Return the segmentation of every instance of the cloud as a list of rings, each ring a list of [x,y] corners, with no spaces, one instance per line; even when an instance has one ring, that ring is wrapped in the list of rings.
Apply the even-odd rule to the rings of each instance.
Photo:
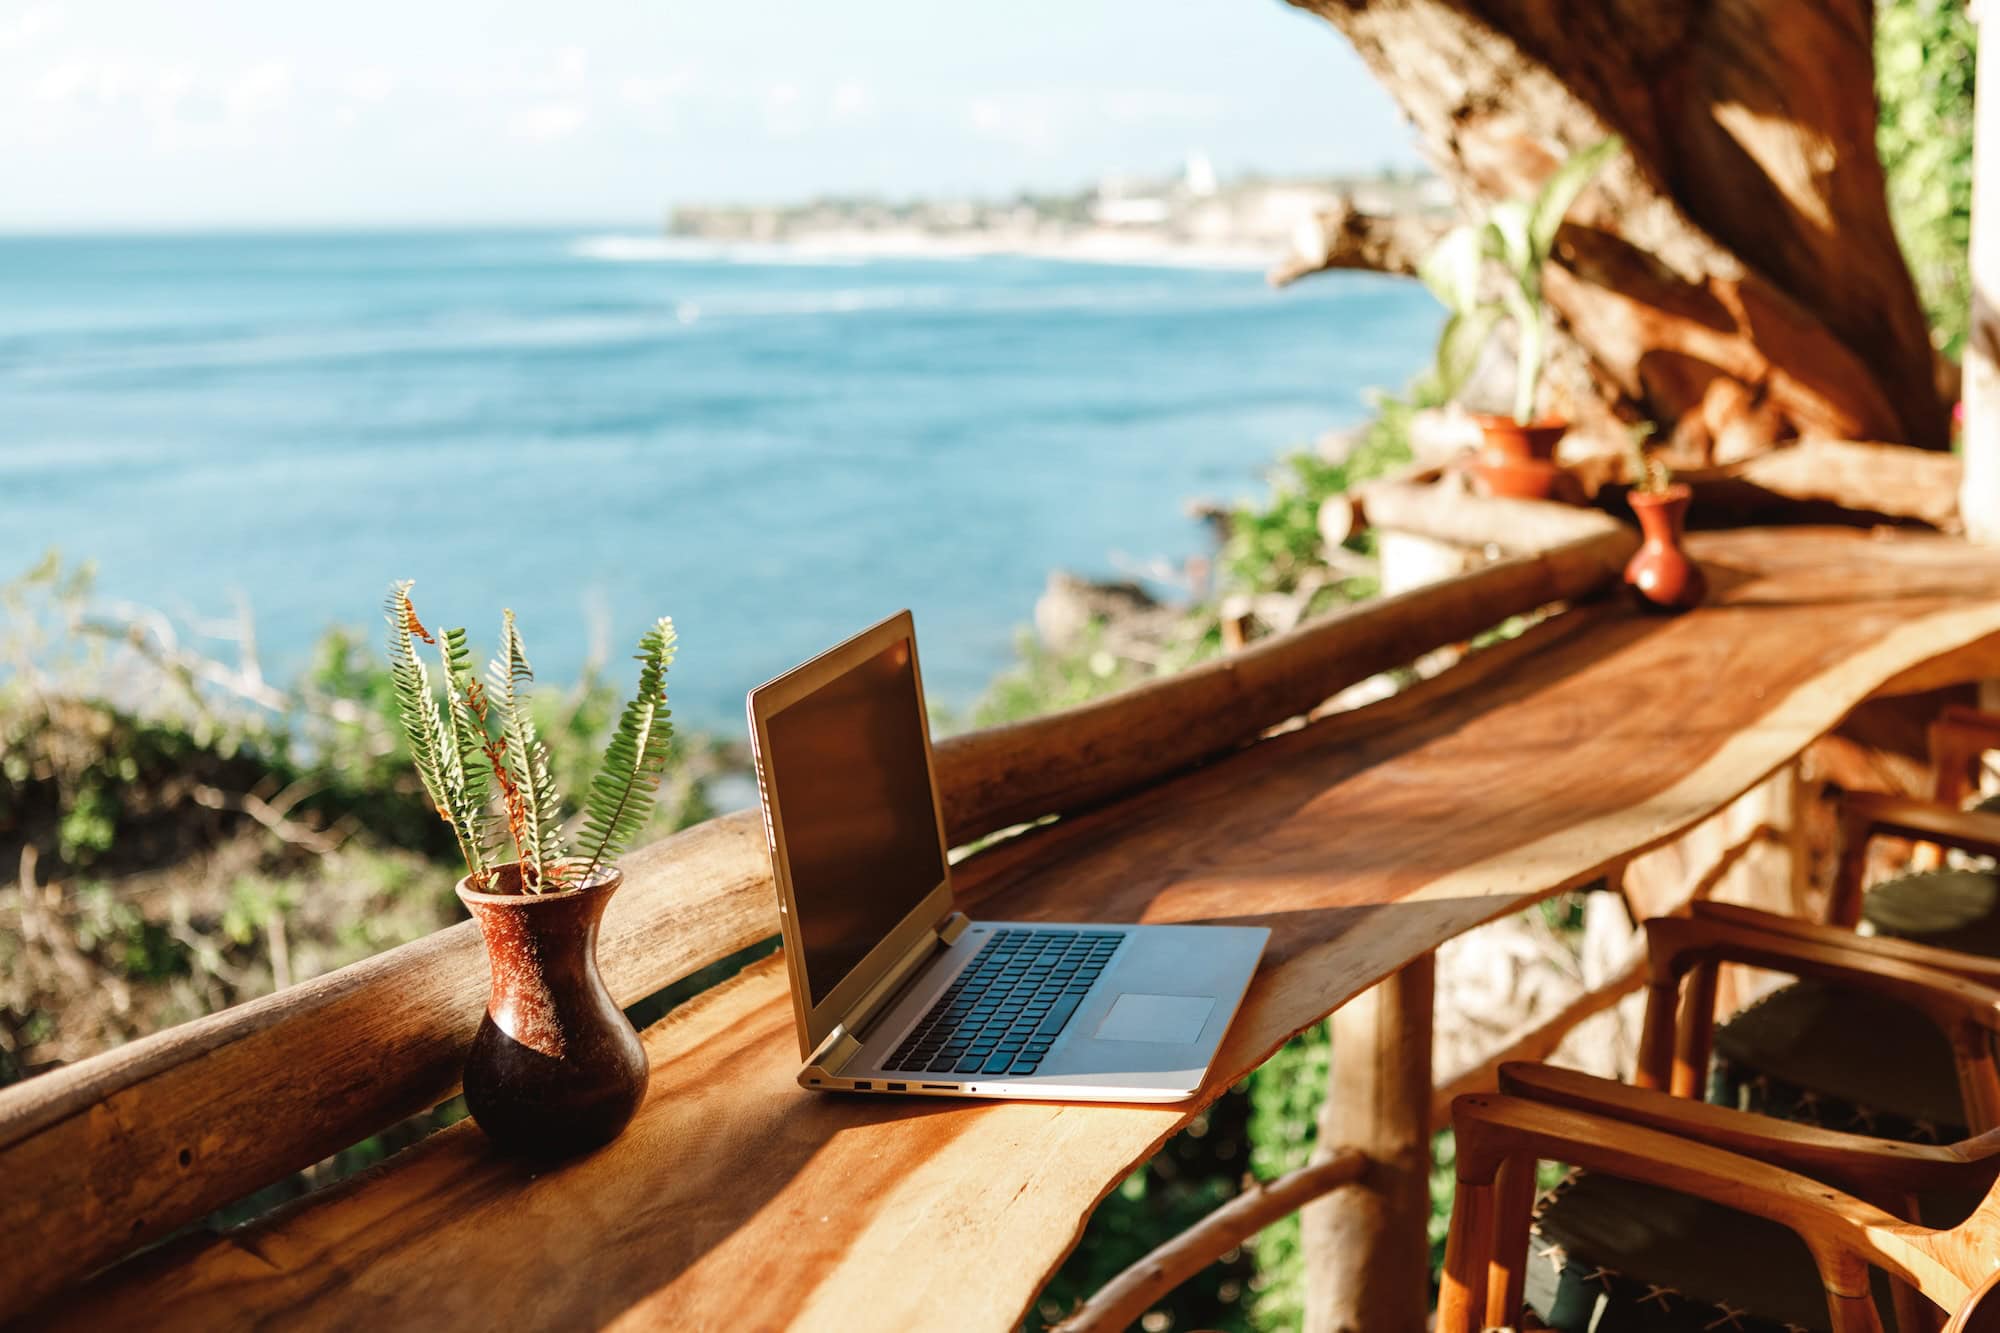
[[[386,100],[396,89],[397,79],[387,68],[377,65],[354,69],[349,72],[341,82],[340,91],[354,101],[372,105]]]
[[[775,137],[792,137],[803,133],[807,127],[807,120],[803,112],[803,93],[797,85],[787,82],[778,82],[767,87],[763,95],[763,116],[766,132]]]
[[[977,136],[1034,151],[1045,150],[1056,143],[1063,127],[1071,118],[1054,95],[1041,93],[1010,93],[972,99],[967,108],[967,123]]]
[[[30,44],[38,37],[54,31],[60,26],[61,15],[54,5],[29,5],[11,16],[0,18],[0,51]]]
[[[534,143],[554,142],[574,134],[588,122],[590,114],[587,108],[575,102],[544,102],[518,110],[509,120],[508,130],[512,137]]]
[[[292,69],[288,63],[276,61],[266,61],[245,70],[231,82],[223,97],[231,119],[245,121],[257,119],[283,106],[289,99],[293,83]]]
[[[870,107],[872,99],[869,89],[862,83],[852,80],[844,80],[835,87],[830,98],[830,111],[835,120],[848,120],[864,114]]]

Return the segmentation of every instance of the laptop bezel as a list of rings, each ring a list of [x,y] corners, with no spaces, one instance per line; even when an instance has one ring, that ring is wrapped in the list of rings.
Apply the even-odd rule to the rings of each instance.
[[[780,926],[802,1058],[808,1060],[864,995],[953,910],[949,858],[920,663],[911,611],[905,609],[749,692],[746,702],[754,763],[780,910]],[[782,808],[770,775],[771,752],[768,725],[771,717],[842,675],[878,655],[900,639],[908,643],[933,816],[939,848],[940,880],[816,1005],[810,1002],[811,992],[798,920],[798,907],[789,867]]]

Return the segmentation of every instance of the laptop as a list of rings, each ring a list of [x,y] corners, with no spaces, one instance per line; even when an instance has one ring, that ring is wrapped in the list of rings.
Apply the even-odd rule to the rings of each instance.
[[[824,1091],[1130,1102],[1175,1102],[1196,1093],[1254,971],[1270,932],[1250,927],[973,921],[956,910],[911,613],[905,610],[755,690],[748,695],[749,723],[800,1044],[802,1086]]]

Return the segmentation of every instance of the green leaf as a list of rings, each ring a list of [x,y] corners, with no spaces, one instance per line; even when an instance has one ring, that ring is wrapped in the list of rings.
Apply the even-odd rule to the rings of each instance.
[[[1523,425],[1531,424],[1534,420],[1544,356],[1544,328],[1539,304],[1524,293],[1509,291],[1507,299],[1508,312],[1517,326],[1516,387],[1514,414],[1516,421]]]
[[[1449,316],[1440,335],[1436,353],[1436,390],[1446,399],[1455,397],[1476,368],[1481,353],[1503,313],[1499,306],[1488,304]]]
[[[579,882],[586,883],[599,864],[617,858],[646,825],[652,814],[653,799],[670,756],[673,733],[666,695],[666,677],[677,652],[676,635],[671,619],[661,618],[640,640],[637,660],[641,663],[637,693],[622,713],[600,769],[587,794],[582,842],[587,865]]]
[[[1490,208],[1482,235],[1486,254],[1499,262],[1516,281],[1524,285],[1538,273],[1539,265],[1534,256],[1530,238],[1530,214],[1527,204],[1509,199]]]
[[[1479,229],[1468,224],[1453,229],[1438,242],[1419,264],[1418,275],[1425,284],[1451,312],[1462,313],[1471,310],[1477,304],[1483,260]]]
[[[410,598],[411,580],[394,584],[384,607],[390,627],[389,654],[399,721],[420,780],[442,819],[451,826],[470,874],[477,880],[484,873],[485,863],[480,843],[483,820],[482,803],[470,796],[457,743],[430,683],[429,677],[415,646],[418,639],[437,641],[419,621]],[[449,636],[440,644],[449,674],[451,667]]]
[[[1624,148],[1621,136],[1613,135],[1569,157],[1544,183],[1533,203],[1527,231],[1530,261],[1537,270],[1546,262],[1561,223],[1578,196],[1609,160]]]
[[[547,750],[538,737],[523,691],[534,679],[512,610],[504,611],[500,651],[489,667],[490,704],[504,742],[503,760],[495,764],[495,776],[508,803],[509,822],[521,867],[523,886],[536,892],[555,885],[561,878],[561,866],[567,855],[561,829],[560,800],[549,771]]]

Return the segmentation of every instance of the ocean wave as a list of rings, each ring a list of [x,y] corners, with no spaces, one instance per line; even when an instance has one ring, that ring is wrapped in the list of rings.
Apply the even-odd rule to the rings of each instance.
[[[578,238],[569,245],[569,252],[576,257],[603,262],[626,263],[723,263],[752,265],[848,268],[861,267],[870,261],[867,256],[833,252],[776,243],[752,242],[721,242],[657,235],[605,234]]]

